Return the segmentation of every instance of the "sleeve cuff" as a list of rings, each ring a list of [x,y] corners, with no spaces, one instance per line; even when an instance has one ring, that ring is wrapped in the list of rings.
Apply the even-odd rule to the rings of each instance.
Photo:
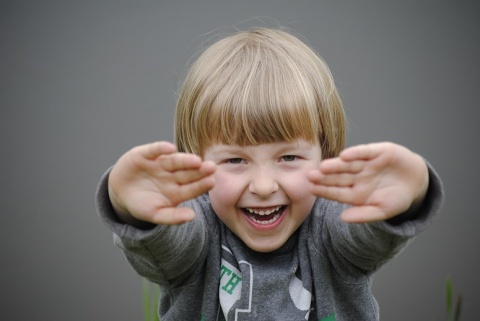
[[[402,214],[389,220],[383,222],[379,222],[381,228],[395,234],[411,237],[415,236],[424,230],[437,217],[442,206],[445,198],[443,185],[439,176],[432,166],[427,161],[427,165],[429,173],[429,185],[427,193],[423,202],[417,212]]]

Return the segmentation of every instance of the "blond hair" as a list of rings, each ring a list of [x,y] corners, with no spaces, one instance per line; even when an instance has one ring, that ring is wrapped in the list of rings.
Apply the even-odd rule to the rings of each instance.
[[[175,141],[179,151],[202,155],[207,147],[215,143],[235,144],[243,146],[303,139],[311,142],[320,141],[323,159],[337,156],[344,146],[345,140],[345,117],[343,107],[328,66],[314,51],[296,37],[287,32],[277,29],[256,28],[234,34],[218,41],[205,50],[191,66],[179,95],[175,120]]]

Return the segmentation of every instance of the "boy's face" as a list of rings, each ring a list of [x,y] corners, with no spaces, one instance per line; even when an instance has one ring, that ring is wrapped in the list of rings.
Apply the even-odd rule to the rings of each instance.
[[[217,166],[215,177],[216,183],[214,187],[209,193],[212,206],[218,216],[225,224],[231,230],[251,249],[261,252],[269,252],[280,248],[295,231],[308,215],[316,198],[309,191],[310,183],[307,178],[307,174],[310,170],[318,168],[321,161],[321,151],[319,143],[311,143],[301,139],[291,142],[283,142],[244,147],[233,145],[214,144],[207,148],[204,155],[205,160],[213,161]]]

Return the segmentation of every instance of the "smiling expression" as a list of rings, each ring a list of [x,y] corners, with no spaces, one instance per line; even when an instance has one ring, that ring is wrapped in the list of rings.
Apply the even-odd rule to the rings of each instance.
[[[230,230],[235,234],[250,248],[259,252],[269,252],[280,248],[296,230],[308,215],[316,198],[309,191],[310,183],[307,178],[307,173],[311,170],[318,168],[321,161],[321,149],[318,142],[312,143],[300,139],[292,142],[283,142],[246,146],[215,144],[208,147],[205,151],[204,156],[205,160],[213,161],[217,166],[215,174],[216,185],[209,193],[212,206],[217,215]]]

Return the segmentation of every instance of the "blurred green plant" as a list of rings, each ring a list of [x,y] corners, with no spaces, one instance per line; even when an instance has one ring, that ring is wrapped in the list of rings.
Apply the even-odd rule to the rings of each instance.
[[[158,286],[152,283],[145,279],[143,279],[143,307],[144,321],[160,321],[158,315],[158,310],[159,290]],[[447,321],[460,321],[461,310],[462,306],[462,295],[460,294],[458,295],[456,300],[455,307],[453,307],[453,303],[454,299],[452,282],[450,277],[447,277],[445,283],[446,307],[446,315]]]
[[[450,277],[447,277],[445,282],[446,304],[446,313],[447,321],[459,321],[460,319],[462,304],[462,295],[460,294],[458,295],[456,300],[455,307],[453,307],[453,303],[454,299],[452,282]]]
[[[159,289],[158,285],[151,282],[144,278],[142,286],[143,298],[143,309],[144,321],[159,321],[158,311]]]

